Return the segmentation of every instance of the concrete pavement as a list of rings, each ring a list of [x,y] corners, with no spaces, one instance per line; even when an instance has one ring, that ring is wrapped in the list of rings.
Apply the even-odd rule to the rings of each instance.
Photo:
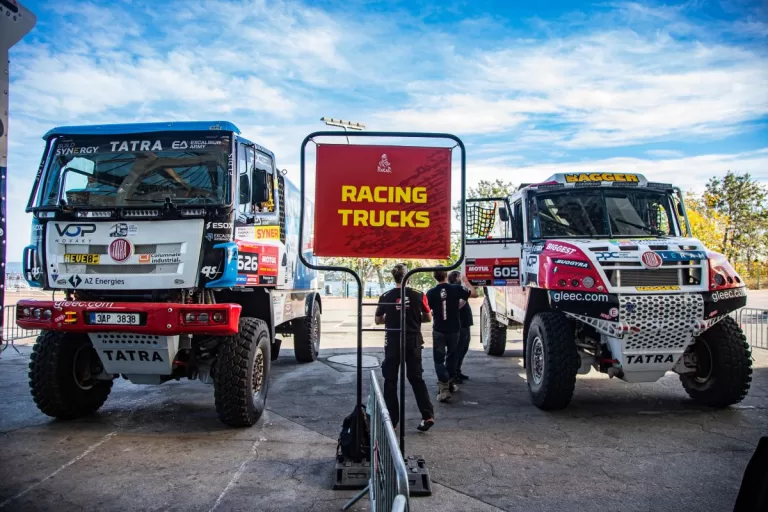
[[[96,415],[70,422],[53,421],[37,411],[27,389],[26,368],[30,346],[21,346],[22,355],[6,351],[0,361],[0,455],[0,510],[161,510],[336,511],[354,493],[331,491],[333,456],[342,418],[351,412],[354,400],[354,368],[327,361],[332,355],[349,354],[355,343],[348,305],[326,300],[321,361],[299,366],[288,348],[273,365],[267,412],[253,429],[230,429],[217,422],[211,388],[198,382],[177,382],[145,387],[118,380],[108,401]],[[691,404],[674,374],[655,384],[630,385],[593,373],[579,377],[573,403],[568,409],[550,414],[530,405],[517,343],[509,343],[506,357],[492,358],[483,354],[476,334],[464,369],[472,378],[449,404],[436,404],[437,425],[427,434],[416,433],[417,414],[409,388],[406,392],[407,418],[405,422],[407,453],[425,456],[434,482],[434,497],[410,500],[414,511],[595,511],[731,510],[743,472],[760,436],[768,434],[768,351],[756,351],[753,387],[746,401],[727,410],[714,410]],[[381,359],[381,334],[366,336],[366,354]],[[436,391],[430,350],[425,351],[426,379],[432,393]],[[365,501],[353,510],[368,510]]]

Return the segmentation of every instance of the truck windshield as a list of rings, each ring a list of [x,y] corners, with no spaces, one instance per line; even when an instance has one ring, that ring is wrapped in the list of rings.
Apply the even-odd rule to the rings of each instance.
[[[169,199],[175,204],[228,204],[228,156],[230,152],[230,135],[219,132],[180,132],[156,134],[99,136],[66,136],[55,140],[39,198],[39,206],[82,206],[103,208],[120,207],[132,207],[162,203]]]
[[[532,209],[530,230],[533,238],[569,238],[600,237],[668,236],[676,234],[671,205],[670,196],[664,192],[644,189],[578,189],[536,194],[530,203]]]

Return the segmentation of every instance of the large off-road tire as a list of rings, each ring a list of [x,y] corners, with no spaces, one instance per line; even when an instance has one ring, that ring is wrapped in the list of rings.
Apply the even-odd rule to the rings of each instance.
[[[313,305],[313,312],[307,316],[294,321],[294,345],[295,357],[298,362],[303,363],[313,362],[317,359],[319,351],[321,331],[321,320],[319,303],[315,302]]]
[[[213,375],[216,410],[219,418],[223,423],[235,427],[249,427],[254,425],[260,418],[265,408],[268,389],[270,368],[270,338],[267,324],[261,320],[243,316],[240,320],[238,334],[223,339],[219,347]]]
[[[506,345],[507,327],[495,320],[494,313],[491,306],[489,298],[486,296],[480,311],[480,320],[481,326],[480,335],[483,348],[486,354],[493,356],[503,356],[506,349]]]
[[[92,377],[102,373],[103,369],[97,353],[87,335],[49,331],[44,331],[38,337],[33,349],[29,366],[29,381],[32,396],[37,407],[46,415],[63,420],[75,419],[95,412],[103,405],[110,393],[113,384],[112,380],[97,380]]]
[[[573,329],[564,315],[558,312],[545,312],[535,315],[528,329],[525,356],[528,388],[533,404],[544,410],[555,410],[567,407],[573,396],[577,372],[580,366],[580,360],[577,351]]]
[[[687,349],[696,355],[697,372],[679,375],[685,390],[694,401],[711,407],[725,407],[739,402],[745,398],[750,387],[752,376],[752,365],[750,349],[745,336],[736,321],[727,316],[694,340],[693,344]]]

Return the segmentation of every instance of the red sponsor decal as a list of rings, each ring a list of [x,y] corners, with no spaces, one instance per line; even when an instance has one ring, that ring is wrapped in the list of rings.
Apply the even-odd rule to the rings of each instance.
[[[249,242],[238,241],[238,274],[246,278],[242,281],[238,282],[239,285],[272,285],[276,284],[279,271],[279,248],[275,246]]]
[[[317,149],[316,176],[314,254],[318,256],[380,257],[445,259],[450,255],[450,227],[452,212],[450,201],[451,149],[445,148],[352,145],[319,145]]]
[[[131,256],[132,252],[131,244],[127,240],[119,238],[113,241],[110,245],[108,251],[110,256],[114,261],[118,262],[122,262],[126,260]]]
[[[642,260],[645,265],[650,268],[656,268],[662,266],[662,259],[657,253],[650,251],[646,251],[648,252],[643,253],[641,257]]]
[[[466,276],[471,283],[475,286],[503,286],[518,285],[520,277],[519,258],[486,258],[482,259],[467,259],[465,271]]]

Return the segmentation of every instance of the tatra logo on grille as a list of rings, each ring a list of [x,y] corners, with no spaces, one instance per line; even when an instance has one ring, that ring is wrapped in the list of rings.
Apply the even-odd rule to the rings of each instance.
[[[128,259],[131,255],[132,251],[131,244],[127,240],[123,239],[115,239],[110,245],[108,251],[110,256],[114,261],[118,262],[122,262]]]
[[[662,259],[659,255],[654,252],[649,251],[644,253],[643,253],[641,257],[642,261],[646,267],[651,268],[659,268],[662,264]]]

